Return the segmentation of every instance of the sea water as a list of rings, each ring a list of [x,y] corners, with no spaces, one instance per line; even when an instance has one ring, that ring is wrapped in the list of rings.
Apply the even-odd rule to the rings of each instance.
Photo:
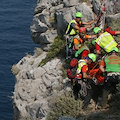
[[[36,4],[36,0],[0,0],[0,120],[13,120],[13,114],[12,101],[11,97],[14,90],[15,80],[15,76],[12,74],[11,69],[13,64],[15,64],[27,54],[25,53],[33,54],[34,49],[36,46],[32,40],[31,38],[30,31],[30,26],[32,22],[34,11]]]

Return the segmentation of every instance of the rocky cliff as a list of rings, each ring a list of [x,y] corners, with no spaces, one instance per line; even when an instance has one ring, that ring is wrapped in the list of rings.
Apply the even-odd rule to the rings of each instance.
[[[13,103],[14,115],[14,119],[17,120],[45,120],[48,113],[49,113],[50,109],[50,103],[53,99],[54,98],[64,93],[65,92],[71,92],[71,85],[68,78],[63,78],[63,72],[62,67],[64,62],[64,58],[59,58],[57,57],[51,60],[41,67],[38,67],[40,62],[46,57],[47,53],[48,50],[49,52],[49,46],[54,40],[58,35],[63,35],[69,22],[73,19],[76,12],[77,11],[78,11],[82,12],[84,21],[90,21],[94,19],[99,15],[101,6],[100,0],[88,0],[84,3],[83,0],[37,0],[37,4],[34,13],[32,25],[30,26],[31,32],[31,36],[34,42],[41,45],[41,48],[37,48],[37,53],[36,51],[34,55],[27,55],[20,60],[16,65],[13,65],[12,70],[15,75],[16,80],[14,90]],[[106,12],[107,10],[107,15],[111,15],[108,17],[116,18],[120,16],[119,11],[120,13],[120,7],[117,7],[120,5],[120,1],[117,1],[117,5],[116,5],[111,1],[113,0],[106,0],[107,7]],[[62,117],[64,118],[59,118],[59,120],[75,120],[74,118],[70,118]],[[94,24],[91,26],[94,27]]]

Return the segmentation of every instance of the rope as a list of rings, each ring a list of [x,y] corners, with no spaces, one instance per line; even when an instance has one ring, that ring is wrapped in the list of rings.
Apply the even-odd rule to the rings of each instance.
[[[102,29],[105,27],[101,25],[104,24],[105,22],[105,12],[104,12],[106,9],[106,7],[104,3],[103,4],[103,0],[101,0],[100,3],[101,3],[101,7],[100,12],[98,16],[99,20],[98,18],[98,21],[95,26],[99,27]],[[102,22],[103,20],[103,23]],[[101,26],[102,27],[100,27],[100,26]]]
[[[91,89],[91,86],[86,84],[86,83],[81,80],[80,81],[81,88],[80,93],[81,95],[86,96],[87,94],[87,89]]]
[[[98,16],[98,18],[99,18],[97,23],[95,25],[96,27],[100,27],[102,29],[105,27],[101,25],[104,25],[105,21],[106,12],[104,12],[113,6],[109,6],[108,2],[110,1],[106,0],[102,0],[100,1],[101,5],[100,12]],[[117,0],[113,0],[114,6],[115,4],[115,9],[114,14],[118,13],[117,12]]]
[[[84,83],[81,79],[80,81],[81,88],[80,93],[81,95],[86,96],[87,94],[87,88],[85,82]]]

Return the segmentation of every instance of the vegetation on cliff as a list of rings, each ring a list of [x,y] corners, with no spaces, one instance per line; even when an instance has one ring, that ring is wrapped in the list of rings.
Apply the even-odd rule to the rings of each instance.
[[[46,58],[45,58],[40,62],[38,66],[41,67],[47,63],[47,62],[56,57],[63,55],[65,56],[65,48],[64,50],[65,44],[65,40],[62,40],[64,39],[60,36],[58,36],[54,41],[51,46],[46,56]]]

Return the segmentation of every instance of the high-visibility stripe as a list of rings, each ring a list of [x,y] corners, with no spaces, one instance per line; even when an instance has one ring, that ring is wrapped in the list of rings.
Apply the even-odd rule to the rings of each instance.
[[[68,34],[69,28],[67,28],[66,33],[67,34]],[[68,26],[70,26],[71,23],[70,22]]]
[[[113,39],[109,44],[104,47],[104,49],[108,48],[114,41]]]
[[[66,34],[75,34],[76,30],[75,32],[75,29],[72,28],[70,31],[70,25],[73,23],[77,24],[76,20],[73,19],[69,24],[66,31]]]

